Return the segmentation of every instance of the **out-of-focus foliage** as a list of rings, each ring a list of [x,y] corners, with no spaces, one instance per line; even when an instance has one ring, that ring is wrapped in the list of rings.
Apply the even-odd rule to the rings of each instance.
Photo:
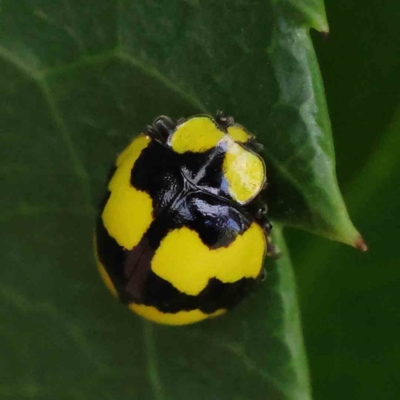
[[[351,214],[366,240],[370,250],[363,255],[343,246],[295,233],[291,236],[290,247],[293,252],[301,297],[301,305],[307,348],[313,380],[314,396],[315,400],[357,399],[370,400],[374,399],[397,400],[400,396],[397,373],[400,350],[398,343],[400,332],[400,314],[397,309],[400,302],[400,259],[397,242],[400,235],[400,43],[400,3],[392,0],[349,0],[327,0],[326,4],[331,33],[326,40],[318,34],[314,36],[323,76],[333,128],[339,181]]]

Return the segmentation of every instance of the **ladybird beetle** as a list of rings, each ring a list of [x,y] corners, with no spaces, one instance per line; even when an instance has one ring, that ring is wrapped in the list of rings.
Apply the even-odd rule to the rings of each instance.
[[[272,227],[266,216],[267,208],[260,198],[260,193],[266,186],[266,166],[259,153],[262,147],[248,131],[229,117],[219,111],[215,119],[205,115],[198,115],[185,119],[175,120],[161,115],[126,147],[117,159],[109,185],[107,195],[96,226],[95,249],[97,263],[102,277],[112,293],[136,313],[155,322],[172,325],[184,325],[219,315],[232,308],[246,296],[263,274],[263,259],[266,254],[273,255],[275,251],[269,236]]]

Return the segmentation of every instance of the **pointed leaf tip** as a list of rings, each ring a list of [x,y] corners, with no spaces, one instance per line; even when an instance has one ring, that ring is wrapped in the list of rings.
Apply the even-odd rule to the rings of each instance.
[[[354,244],[354,247],[364,252],[365,252],[369,249],[364,241],[363,237],[360,235]]]

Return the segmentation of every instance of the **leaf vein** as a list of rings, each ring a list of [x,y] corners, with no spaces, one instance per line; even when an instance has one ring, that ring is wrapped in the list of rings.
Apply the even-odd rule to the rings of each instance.
[[[121,50],[118,54],[120,59],[121,60],[126,62],[137,68],[141,69],[145,73],[152,77],[157,79],[169,88],[174,91],[184,99],[202,112],[210,114],[210,112],[204,104],[200,100],[198,97],[182,88],[162,74],[159,70],[152,66],[143,64],[140,60],[133,56],[133,55]]]
[[[41,88],[53,119],[60,133],[62,141],[63,141],[72,162],[72,164],[76,174],[80,180],[85,204],[88,211],[93,211],[93,201],[90,189],[90,183],[89,176],[81,159],[80,158],[72,140],[70,133],[59,109],[58,109],[56,101],[46,81],[42,79],[41,82]]]
[[[21,60],[20,58],[11,53],[12,52],[5,47],[0,45],[0,58],[12,64],[26,76],[36,81],[40,81],[42,77],[39,71],[34,68],[32,68]]]
[[[289,392],[285,388],[284,383],[275,378],[262,368],[259,367],[248,355],[244,349],[239,343],[235,343],[223,342],[202,334],[196,333],[191,333],[191,336],[204,340],[213,345],[223,350],[230,352],[240,360],[248,371],[253,373],[261,377],[265,381],[273,384],[284,394],[290,399]]]
[[[109,371],[108,367],[94,356],[93,351],[90,346],[80,327],[75,323],[68,321],[67,317],[62,315],[58,309],[53,304],[42,302],[34,302],[22,292],[13,287],[0,283],[0,296],[13,307],[19,311],[25,313],[30,313],[41,314],[46,316],[53,321],[58,324],[62,323],[64,327],[64,331],[78,347],[83,355],[97,368],[100,373],[105,373]]]

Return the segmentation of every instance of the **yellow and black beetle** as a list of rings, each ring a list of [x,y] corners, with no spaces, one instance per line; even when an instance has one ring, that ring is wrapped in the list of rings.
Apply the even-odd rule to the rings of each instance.
[[[201,115],[177,121],[165,116],[159,117],[118,156],[102,211],[97,224],[95,242],[98,265],[102,276],[111,291],[139,315],[159,323],[175,325],[189,324],[223,313],[241,301],[261,276],[264,254],[274,252],[269,236],[271,225],[266,216],[266,207],[259,195],[266,185],[266,167],[259,153],[261,146],[247,130],[222,113],[218,113],[215,119]]]

